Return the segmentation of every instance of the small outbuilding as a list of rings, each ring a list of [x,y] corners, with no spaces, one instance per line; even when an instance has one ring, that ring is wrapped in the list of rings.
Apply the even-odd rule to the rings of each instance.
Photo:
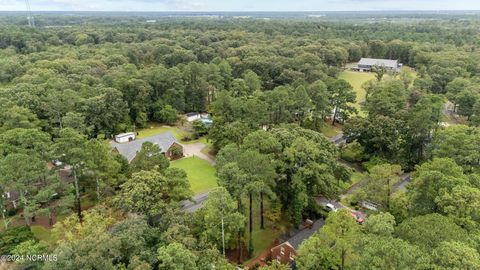
[[[124,133],[116,135],[115,136],[115,142],[120,143],[124,143],[132,141],[136,139],[136,136],[134,132],[127,132],[129,133]]]

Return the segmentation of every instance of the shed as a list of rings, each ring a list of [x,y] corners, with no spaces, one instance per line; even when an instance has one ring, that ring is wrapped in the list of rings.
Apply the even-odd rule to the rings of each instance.
[[[118,143],[124,143],[132,141],[136,139],[136,136],[134,132],[129,132],[127,133],[123,133],[116,135],[115,136],[115,141]]]

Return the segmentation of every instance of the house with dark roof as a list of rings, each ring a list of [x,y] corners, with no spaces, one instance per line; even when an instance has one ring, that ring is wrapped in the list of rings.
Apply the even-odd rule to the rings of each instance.
[[[356,68],[355,69],[359,71],[371,71],[375,67],[384,67],[388,70],[398,72],[402,66],[403,65],[398,62],[398,60],[383,59],[365,58],[361,58],[361,59],[358,63]]]
[[[296,269],[295,258],[298,254],[297,252],[301,244],[307,239],[320,230],[320,228],[324,226],[326,220],[319,219],[314,222],[308,222],[300,229],[296,229],[292,230],[282,237],[281,240],[284,242],[270,249],[270,258],[277,261],[282,264],[289,265],[292,269]]]
[[[114,151],[116,151],[127,159],[130,164],[133,161],[142,147],[143,143],[148,142],[158,145],[162,153],[163,153],[169,158],[177,157],[173,150],[175,148],[180,148],[183,154],[183,147],[171,132],[166,132],[161,134],[150,137],[140,139],[132,140],[128,142],[123,143],[119,143],[114,141],[110,142],[110,145]]]

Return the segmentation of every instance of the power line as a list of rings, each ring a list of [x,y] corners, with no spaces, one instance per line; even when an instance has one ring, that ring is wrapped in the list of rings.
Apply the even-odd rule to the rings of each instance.
[[[28,16],[27,17],[29,26],[33,28],[35,28],[35,22],[31,9],[30,5],[30,1],[29,0],[25,0]]]

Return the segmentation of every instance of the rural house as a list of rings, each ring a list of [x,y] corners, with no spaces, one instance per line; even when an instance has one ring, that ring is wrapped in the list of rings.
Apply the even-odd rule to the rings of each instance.
[[[283,238],[283,242],[275,247],[271,248],[269,256],[270,256],[271,260],[275,260],[282,264],[286,265],[290,265],[291,269],[296,269],[295,258],[298,254],[297,252],[299,248],[303,241],[307,239],[318,231],[325,223],[324,219],[320,219],[314,222],[309,220],[304,224],[303,228],[299,230],[297,229],[291,231]]]
[[[175,154],[172,152],[175,147],[180,147],[183,154],[183,147],[177,140],[171,132],[166,132],[161,134],[150,137],[134,140],[124,143],[120,143],[113,141],[110,144],[113,150],[116,151],[127,159],[130,164],[133,161],[140,150],[144,142],[150,142],[156,145],[158,145],[162,153],[163,153],[169,158],[175,157]]]
[[[210,117],[208,113],[200,113],[190,112],[192,113],[187,113],[186,112],[185,117],[188,122],[193,122],[197,120],[205,119],[209,119],[209,117]]]
[[[372,71],[372,69],[376,66],[384,67],[388,70],[398,72],[402,66],[397,60],[381,59],[365,58],[361,58],[361,59],[358,63],[356,68],[355,69],[359,71]]]

